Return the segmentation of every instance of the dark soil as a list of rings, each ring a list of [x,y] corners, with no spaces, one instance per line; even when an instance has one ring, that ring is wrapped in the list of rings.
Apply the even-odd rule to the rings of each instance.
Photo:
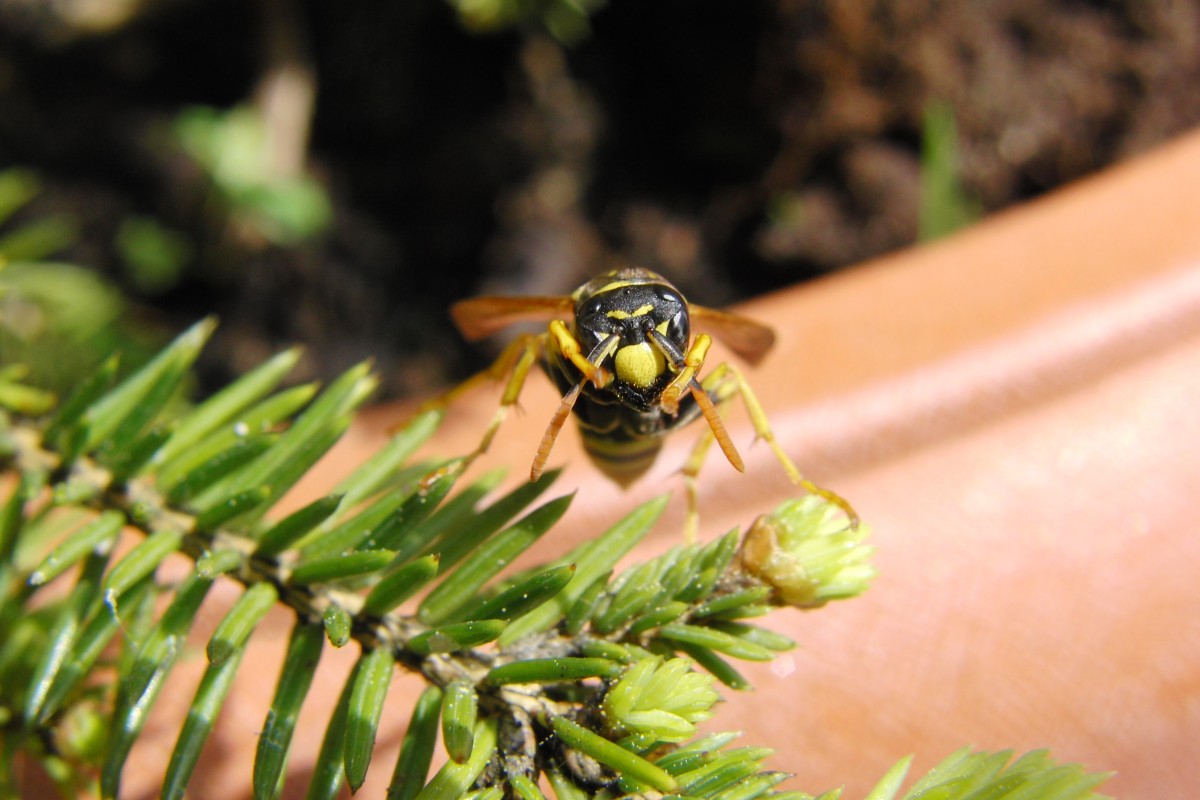
[[[227,0],[113,3],[139,13],[100,27],[70,15],[77,4],[0,0],[0,162],[37,168],[49,188],[26,214],[68,209],[80,220],[80,240],[66,257],[105,271],[169,328],[215,311],[224,321],[204,371],[210,386],[290,342],[306,343],[308,372],[325,378],[360,358],[375,356],[390,394],[426,392],[482,363],[479,349],[462,343],[444,315],[450,301],[481,292],[564,294],[599,269],[623,260],[662,271],[697,302],[718,305],[809,278],[913,242],[917,238],[923,114],[936,103],[948,104],[958,122],[960,175],[966,193],[986,213],[1029,198],[1154,145],[1200,122],[1200,7],[1192,0],[995,0],[991,2],[738,0],[612,0],[592,16],[590,35],[566,47],[543,33],[535,18],[490,35],[465,30],[445,0],[349,3]],[[163,144],[163,128],[185,106],[251,103],[264,72],[289,59],[308,67],[316,83],[308,163],[333,198],[334,223],[327,233],[303,245],[282,247],[245,234],[213,208],[211,188],[195,166]],[[149,216],[192,239],[196,256],[176,282],[149,290],[130,281],[112,245],[119,223],[131,215]]]

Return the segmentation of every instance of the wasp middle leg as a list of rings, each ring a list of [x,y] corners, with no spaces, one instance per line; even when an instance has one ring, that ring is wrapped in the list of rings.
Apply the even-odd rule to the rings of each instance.
[[[676,353],[671,358],[676,375],[663,391],[659,401],[661,408],[669,414],[677,414],[680,402],[685,393],[690,393],[708,426],[708,432],[716,441],[730,464],[740,472],[744,472],[744,462],[728,434],[712,396],[712,387],[719,385],[721,378],[710,375],[702,385],[695,377],[703,366],[712,341],[707,334],[699,334],[686,354]],[[723,375],[723,365],[715,372]]]
[[[450,473],[463,471],[475,460],[489,449],[494,438],[511,408],[516,405],[528,374],[536,362],[545,344],[546,334],[525,333],[519,336],[509,343],[490,366],[421,406],[420,411],[443,410],[463,394],[476,388],[481,384],[497,382],[507,377],[507,381],[497,409],[476,448],[464,456],[460,457],[423,479],[422,483],[428,485]]]

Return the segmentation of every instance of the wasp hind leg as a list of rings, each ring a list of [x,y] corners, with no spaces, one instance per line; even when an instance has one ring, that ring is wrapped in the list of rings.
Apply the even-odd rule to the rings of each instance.
[[[724,363],[717,366],[704,381],[695,395],[702,393],[715,409],[722,411],[735,396],[740,396],[750,418],[757,437],[767,442],[791,482],[808,492],[823,498],[839,508],[847,515],[850,529],[857,528],[860,518],[849,502],[837,494],[814,483],[803,476],[776,440],[765,412],[747,381],[737,369],[730,364]],[[722,424],[719,428],[712,424],[712,420],[706,412],[705,417],[710,423],[694,446],[682,470],[688,502],[688,517],[684,527],[689,542],[695,541],[698,523],[698,477],[706,455],[714,440],[720,442],[723,450],[728,436]],[[730,461],[740,470],[739,462]]]
[[[497,409],[476,448],[464,456],[457,458],[424,478],[421,485],[427,487],[446,475],[464,471],[471,463],[487,451],[511,408],[517,404],[523,385],[541,350],[545,345],[545,334],[526,333],[519,336],[509,343],[490,366],[421,406],[420,411],[443,410],[464,394],[485,383],[499,382],[507,377],[507,381]]]

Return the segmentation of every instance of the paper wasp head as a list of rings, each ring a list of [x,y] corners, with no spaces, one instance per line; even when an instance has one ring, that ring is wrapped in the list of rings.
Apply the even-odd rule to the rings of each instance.
[[[682,362],[690,341],[689,305],[676,289],[654,273],[640,269],[627,269],[603,275],[583,285],[574,295],[574,333],[581,350],[589,360],[613,376],[606,387],[624,402],[642,411],[652,408]]]

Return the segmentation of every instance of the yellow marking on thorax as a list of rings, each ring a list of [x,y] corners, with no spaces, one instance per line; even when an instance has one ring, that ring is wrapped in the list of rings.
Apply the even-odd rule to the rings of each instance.
[[[645,282],[638,280],[618,280],[610,282],[594,293],[596,295],[602,294],[622,287],[634,285],[640,285]]]
[[[646,341],[636,344],[622,347],[615,353],[615,365],[618,378],[638,388],[648,388],[661,376],[666,367],[664,355]]]
[[[617,280],[609,283],[591,293],[588,297],[594,297],[607,292],[627,286],[642,285],[646,282],[639,280]],[[583,297],[583,292],[589,284],[585,284],[574,291],[570,296],[577,302]]]
[[[647,303],[639,307],[631,313],[619,309],[606,312],[606,317],[613,319],[623,320],[636,317],[644,316],[652,312],[655,307],[651,304]]]

